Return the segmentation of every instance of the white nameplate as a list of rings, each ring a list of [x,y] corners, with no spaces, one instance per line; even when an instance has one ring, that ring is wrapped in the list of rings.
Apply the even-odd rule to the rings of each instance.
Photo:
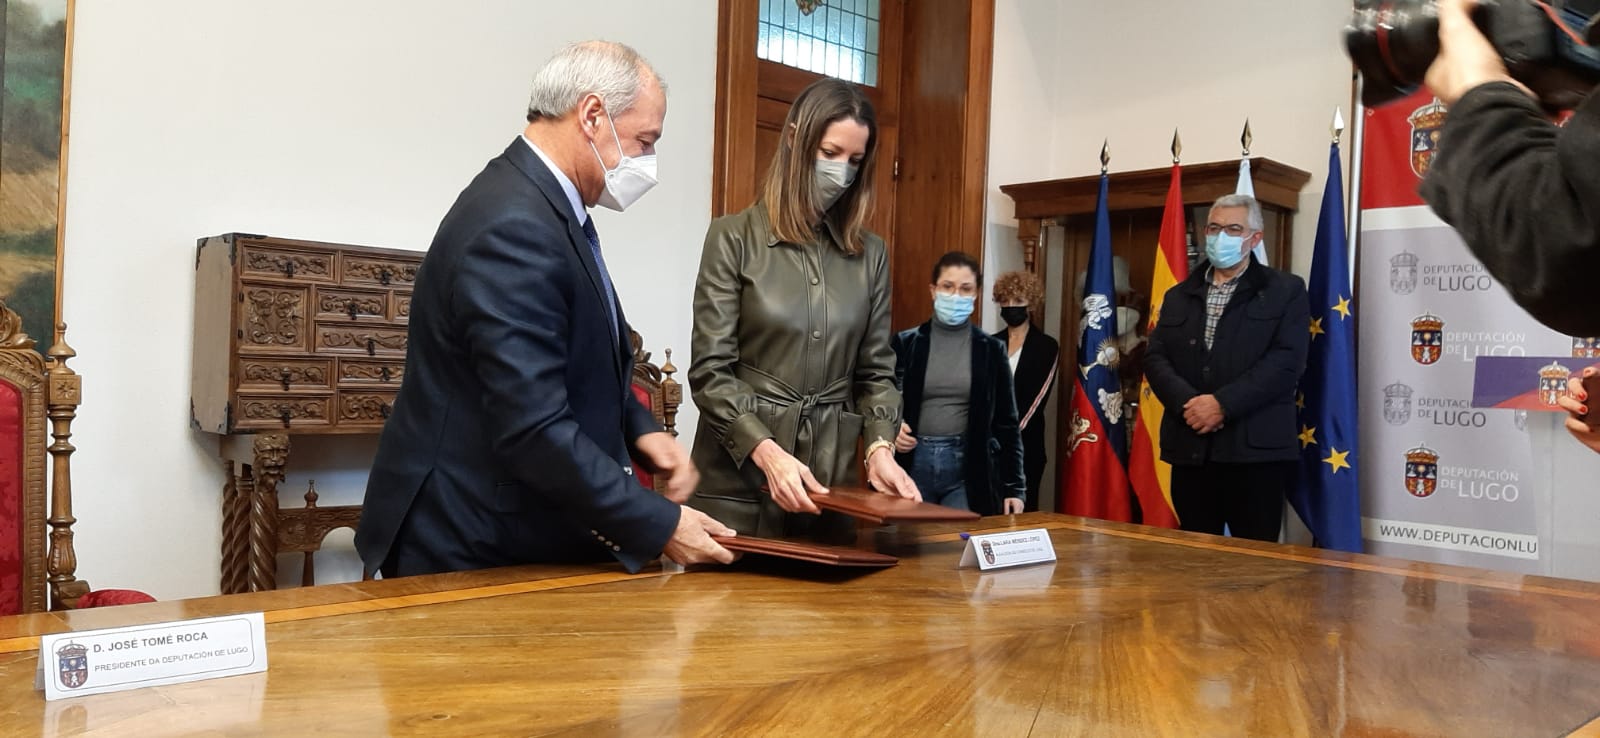
[[[259,672],[267,668],[263,613],[246,614],[128,627],[47,635],[41,638],[39,662],[46,699],[51,700]]]
[[[979,535],[962,535],[968,540],[958,567],[970,567],[975,565],[981,570],[987,570],[1046,562],[1056,561],[1053,545],[1046,528]]]

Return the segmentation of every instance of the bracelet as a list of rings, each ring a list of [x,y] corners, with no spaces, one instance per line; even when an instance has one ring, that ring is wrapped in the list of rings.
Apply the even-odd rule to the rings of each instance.
[[[867,446],[863,458],[863,463],[864,467],[869,465],[871,456],[880,448],[885,447],[890,448],[892,453],[893,445],[890,441],[880,439]]]

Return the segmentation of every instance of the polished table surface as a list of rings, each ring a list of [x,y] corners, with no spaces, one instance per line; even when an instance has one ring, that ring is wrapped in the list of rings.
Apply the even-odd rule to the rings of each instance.
[[[1037,513],[979,521],[970,530],[1049,527],[1059,556],[1057,563],[985,573],[955,568],[962,546],[954,526],[905,526],[868,532],[861,543],[904,557],[894,569],[846,572],[746,558],[734,567],[629,575],[614,567],[525,567],[0,619],[0,733],[23,735],[580,735],[1383,736],[1494,736],[1595,734],[1600,706],[1600,585],[1286,547]],[[39,633],[266,610],[269,665],[267,673],[46,703],[32,688]]]

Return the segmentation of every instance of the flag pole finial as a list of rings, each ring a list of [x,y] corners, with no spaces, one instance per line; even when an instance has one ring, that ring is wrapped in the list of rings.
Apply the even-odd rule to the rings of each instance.
[[[1173,158],[1172,160],[1174,164],[1179,164],[1181,160],[1182,144],[1179,136],[1178,129],[1175,128],[1171,148]]]
[[[1102,150],[1100,153],[1101,173],[1103,175],[1107,174],[1110,160],[1109,147],[1109,142],[1107,138],[1103,143]]]
[[[1335,115],[1331,127],[1333,142],[1336,146],[1339,142],[1345,129],[1345,123],[1342,116],[1342,109],[1336,106]]]
[[[1246,158],[1250,157],[1250,150],[1253,139],[1253,135],[1248,117],[1245,122],[1242,134],[1240,139],[1242,147],[1242,156]]]

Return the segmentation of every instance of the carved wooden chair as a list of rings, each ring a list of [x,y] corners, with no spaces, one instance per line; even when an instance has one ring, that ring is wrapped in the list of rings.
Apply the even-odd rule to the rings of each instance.
[[[306,505],[302,508],[280,509],[278,513],[278,553],[301,553],[303,557],[301,586],[309,587],[315,584],[314,556],[329,533],[340,528],[356,529],[359,524],[362,510],[362,505],[349,505],[325,507],[317,506],[318,495],[312,480],[304,497]],[[364,573],[363,580],[370,580],[371,576]]]
[[[72,512],[70,458],[75,449],[69,442],[71,425],[81,398],[81,379],[66,363],[76,354],[64,341],[65,324],[57,325],[57,339],[45,358],[35,348],[35,342],[23,332],[18,314],[0,303],[0,615],[151,601],[147,594],[125,590],[89,591],[89,584],[75,578],[76,564],[72,525],[76,522]],[[46,447],[46,419],[53,442]]]
[[[672,436],[677,436],[676,425],[676,416],[682,401],[682,387],[673,377],[677,370],[671,361],[672,349],[665,349],[665,362],[659,367],[649,362],[651,354],[643,349],[643,338],[635,331],[630,331],[630,342],[634,363],[632,382],[633,392],[640,402],[651,410],[656,419]],[[646,488],[657,489],[653,478],[640,464],[635,464],[637,477]]]

